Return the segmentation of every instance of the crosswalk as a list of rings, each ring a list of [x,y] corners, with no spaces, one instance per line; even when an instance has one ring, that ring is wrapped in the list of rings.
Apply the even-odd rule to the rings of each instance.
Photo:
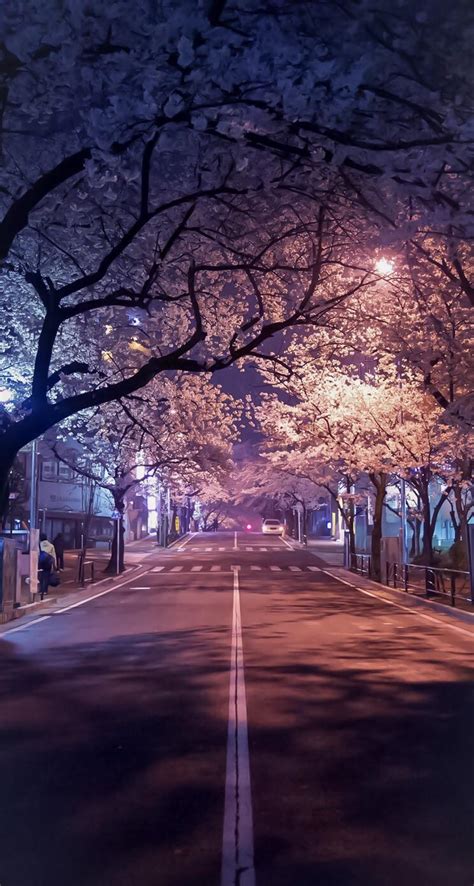
[[[270,547],[266,546],[245,546],[239,544],[237,548],[230,547],[206,546],[192,546],[188,545],[174,548],[174,552],[178,552],[211,553],[218,553],[230,552],[233,550],[237,550],[240,552],[268,552],[269,550],[275,552],[275,550],[280,551],[285,551],[285,548],[282,548],[274,546]]]
[[[262,566],[258,565],[241,563],[241,564],[224,565],[220,564],[197,564],[175,565],[173,566],[161,565],[154,567],[150,570],[153,573],[181,574],[192,573],[230,573],[235,569],[245,572],[246,571],[263,573],[267,572],[278,573],[314,573],[321,572],[320,567],[311,565],[304,566],[282,565],[270,564]]]

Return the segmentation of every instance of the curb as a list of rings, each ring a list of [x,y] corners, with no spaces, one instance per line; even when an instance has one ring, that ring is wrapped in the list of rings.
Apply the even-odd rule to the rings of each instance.
[[[39,600],[29,604],[24,604],[13,609],[13,617],[9,620],[11,621],[15,620],[25,615],[31,614],[43,608],[47,608],[49,606],[58,602],[58,597],[50,597],[46,596],[43,600]]]
[[[342,579],[356,589],[362,591],[366,590],[372,592],[382,600],[386,599],[401,604],[406,608],[420,608],[432,613],[438,613],[447,617],[464,623],[474,627],[474,614],[434,601],[430,601],[412,594],[380,584],[364,577],[364,585],[355,583],[359,575],[343,567],[331,567],[336,569],[336,573],[330,571],[330,569],[322,568],[323,572],[336,580]]]
[[[328,565],[328,567],[321,568],[324,573],[335,579],[342,578],[354,588],[361,591],[368,590],[372,591],[383,600],[385,595],[394,602],[403,603],[405,608],[420,608],[433,613],[438,613],[452,619],[474,626],[474,613],[470,613],[445,604],[425,599],[398,589],[396,589],[364,577],[365,588],[360,582],[360,576],[344,567],[338,567]],[[297,545],[296,550],[306,550],[320,560],[324,559],[297,540],[292,539],[292,544]],[[359,584],[354,583],[359,579]],[[335,574],[332,570],[336,570]]]

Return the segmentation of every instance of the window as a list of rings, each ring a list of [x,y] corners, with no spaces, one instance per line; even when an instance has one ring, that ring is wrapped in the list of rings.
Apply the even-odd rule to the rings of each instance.
[[[41,479],[46,481],[69,482],[73,480],[75,475],[73,470],[69,465],[65,464],[54,458],[43,458],[41,465]]]
[[[59,480],[68,482],[74,478],[74,471],[70,466],[65,464],[61,462],[58,462],[58,474]]]
[[[43,459],[41,463],[41,479],[44,480],[51,481],[56,480],[57,474],[57,463],[56,459],[52,458]]]

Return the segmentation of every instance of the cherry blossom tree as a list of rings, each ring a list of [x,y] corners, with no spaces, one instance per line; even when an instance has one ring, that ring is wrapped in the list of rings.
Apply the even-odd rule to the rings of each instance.
[[[236,423],[239,413],[238,404],[205,377],[187,376],[172,381],[163,377],[149,384],[145,397],[137,395],[132,399],[104,405],[91,415],[78,415],[46,436],[47,441],[57,457],[83,476],[110,493],[117,513],[123,517],[128,493],[135,488],[146,488],[149,481],[157,477],[160,482],[173,487],[178,493],[189,494],[190,484],[200,485],[219,481],[223,473],[231,468],[231,446],[236,433]],[[106,570],[115,572],[118,559],[122,571],[124,567],[123,531],[117,559],[118,520],[115,526],[110,562]]]
[[[463,232],[469,220],[466,204],[470,147],[468,77],[469,28],[461,20],[461,5],[428,4],[420,11],[404,0],[394,13],[388,0],[361,8],[350,0],[325,7],[274,4],[163,2],[157,6],[120,0],[111,5],[100,0],[92,6],[56,0],[46,8],[30,3],[11,5],[3,12],[1,135],[4,164],[1,183],[0,255],[2,259],[2,385],[14,395],[1,417],[3,487],[16,452],[30,440],[70,416],[135,393],[162,371],[215,372],[254,353],[266,358],[264,343],[286,328],[326,323],[327,311],[373,281],[371,254],[388,230],[397,237],[414,236],[434,218],[442,235],[455,217]],[[396,207],[397,219],[387,216],[386,204]]]
[[[374,520],[371,545],[374,574],[380,576],[380,549],[383,511],[388,483],[395,476],[404,476],[419,495],[423,516],[423,557],[426,562],[433,562],[433,537],[438,514],[451,495],[462,499],[469,481],[465,475],[469,449],[469,438],[461,429],[441,423],[442,411],[412,375],[400,377],[394,369],[363,374],[362,378],[348,365],[333,363],[324,367],[306,360],[303,366],[295,367],[285,382],[277,381],[285,396],[275,390],[264,394],[255,414],[265,436],[270,462],[298,477],[307,478],[328,490],[340,508],[350,535],[351,552],[355,553],[354,519],[361,478],[368,477],[373,488]],[[442,481],[443,487],[434,505],[430,494],[434,480]],[[461,501],[458,520],[464,520],[465,508]],[[343,506],[338,499],[342,489],[346,500]],[[274,375],[268,370],[266,379],[275,381]]]
[[[273,516],[279,512],[283,519],[289,511],[297,510],[302,514],[303,541],[306,542],[307,519],[309,510],[317,506],[322,491],[321,486],[302,473],[298,473],[293,462],[264,447],[258,454],[248,455],[241,464],[236,464],[234,477],[235,497],[237,501],[259,511],[262,517]]]

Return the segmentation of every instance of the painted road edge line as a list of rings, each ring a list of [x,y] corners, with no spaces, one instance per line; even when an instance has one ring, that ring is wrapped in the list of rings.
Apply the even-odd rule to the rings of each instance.
[[[133,575],[126,580],[103,591],[60,609],[57,609],[53,612],[32,621],[6,631],[0,635],[0,639],[8,638],[9,635],[34,626],[59,614],[61,614],[85,604],[93,600],[113,592],[114,591],[137,579],[137,575]],[[151,570],[145,570],[149,572]]]
[[[221,886],[255,886],[254,852],[253,845],[253,822],[248,739],[248,726],[243,653],[238,568],[233,570],[233,605],[231,654],[229,684],[229,705],[224,816],[222,852]]]
[[[374,592],[369,591],[354,584],[341,577],[321,568],[322,572],[335,580],[344,584],[382,603],[393,606],[414,615],[418,616],[435,624],[439,627],[446,627],[453,630],[458,631],[468,636],[472,639],[473,633],[457,625],[451,624],[448,622],[429,615],[423,612],[417,607],[412,608],[391,600]]]
[[[238,549],[237,532],[236,530],[234,533],[234,547],[233,545],[234,550],[236,550]]]

